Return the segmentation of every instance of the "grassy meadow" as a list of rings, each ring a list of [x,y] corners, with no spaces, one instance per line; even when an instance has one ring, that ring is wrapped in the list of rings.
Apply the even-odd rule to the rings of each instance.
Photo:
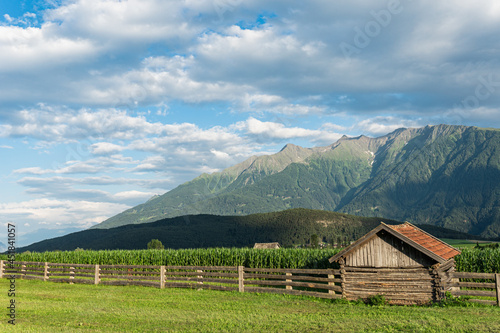
[[[500,308],[480,305],[439,307],[370,306],[361,304],[293,296],[183,289],[161,289],[132,286],[74,285],[27,280],[17,280],[16,291],[17,316],[15,327],[7,323],[7,316],[3,315],[0,324],[0,332],[266,332],[441,332],[500,332]],[[3,278],[0,282],[0,303],[5,312],[10,300],[7,296],[8,281]]]
[[[469,249],[474,248],[479,242],[480,246],[485,246],[491,244],[495,244],[499,242],[482,241],[478,241],[462,239],[456,239],[442,238],[441,240],[454,247],[460,249],[465,248]]]

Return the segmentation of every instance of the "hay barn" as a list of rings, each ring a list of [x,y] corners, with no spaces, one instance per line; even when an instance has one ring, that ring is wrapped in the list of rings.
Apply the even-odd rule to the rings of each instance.
[[[455,262],[453,257],[461,252],[458,250],[409,223],[397,225],[389,225],[383,223],[328,260],[340,263],[340,268],[343,297],[349,300],[364,299],[370,296],[379,294],[384,296],[392,304],[422,304],[440,300],[443,296],[444,290],[443,286],[449,281],[449,272],[455,271]]]
[[[280,244],[277,242],[274,242],[270,243],[255,243],[253,248],[256,249],[278,249],[280,248]]]

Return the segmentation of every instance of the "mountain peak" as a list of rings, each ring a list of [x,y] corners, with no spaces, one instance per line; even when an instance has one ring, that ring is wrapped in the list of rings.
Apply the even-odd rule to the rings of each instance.
[[[296,150],[298,148],[302,148],[302,147],[295,145],[291,143],[288,143],[279,151],[282,152],[286,150],[290,150],[292,149]]]

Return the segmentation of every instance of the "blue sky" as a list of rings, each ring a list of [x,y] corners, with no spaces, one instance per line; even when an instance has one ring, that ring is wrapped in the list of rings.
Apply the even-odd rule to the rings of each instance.
[[[274,153],[288,142],[308,147],[328,145],[344,135],[380,136],[402,127],[417,127],[439,123],[487,127],[500,127],[500,73],[500,5],[495,1],[415,1],[403,0],[373,1],[288,1],[198,0],[182,1],[148,0],[71,0],[3,1],[0,5],[0,221],[17,223],[19,236],[41,229],[53,229],[56,237],[66,228],[84,229],[206,172],[216,172],[254,155]],[[5,231],[0,229],[0,239],[5,239]]]

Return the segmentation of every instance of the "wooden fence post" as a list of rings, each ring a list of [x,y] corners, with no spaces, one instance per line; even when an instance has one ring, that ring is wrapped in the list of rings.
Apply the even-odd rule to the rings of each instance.
[[[329,281],[328,284],[329,286],[333,286],[336,284],[332,281]],[[332,279],[333,280],[335,276],[331,274],[329,274],[328,277],[328,279]],[[333,290],[329,290],[328,293],[331,294],[335,294],[335,291]]]
[[[23,279],[26,275],[26,264],[22,264],[21,271],[21,279]]]
[[[498,274],[495,274],[495,282],[496,290],[497,306],[499,306],[500,308],[500,274],[496,273]]]
[[[4,272],[4,261],[2,260],[0,260],[0,278],[3,278]]]
[[[48,262],[45,262],[44,265],[44,276],[43,281],[47,281],[48,279]]]
[[[74,275],[75,273],[75,269],[74,267],[70,267],[70,275],[69,279],[72,280],[76,277]],[[74,284],[74,282],[70,282],[70,284]]]
[[[160,266],[160,289],[164,289],[165,287],[165,266]]]
[[[239,292],[244,292],[244,266],[238,266],[238,286]]]
[[[290,285],[286,285],[286,289],[288,290],[292,290],[294,288]],[[286,276],[291,278],[292,274],[293,273],[286,273]],[[292,280],[291,279],[287,279],[284,281],[288,282],[292,282]]]
[[[100,280],[100,268],[98,264],[95,265],[95,270],[94,283],[95,285],[99,284]]]
[[[346,298],[345,291],[345,284],[346,280],[345,273],[346,273],[344,263],[345,265],[345,261],[344,258],[340,258],[339,262],[340,266],[341,284],[341,286],[342,298]]]
[[[199,279],[203,279],[203,275],[198,275],[197,278]],[[196,270],[197,273],[203,273],[203,270]],[[198,281],[197,284],[203,284],[203,281]]]

